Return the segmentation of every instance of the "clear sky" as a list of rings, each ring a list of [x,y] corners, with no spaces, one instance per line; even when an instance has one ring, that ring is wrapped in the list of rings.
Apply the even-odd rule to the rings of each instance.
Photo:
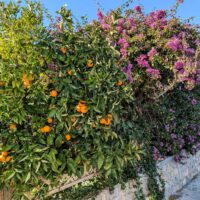
[[[73,12],[73,14],[76,18],[80,19],[80,17],[86,15],[90,21],[91,20],[97,18],[96,15],[96,11],[98,8],[98,6],[96,2],[98,1],[105,11],[118,7],[120,5],[126,1],[124,0],[37,0],[35,1],[40,1],[49,12],[54,16],[56,11],[59,10],[59,9],[62,5],[67,4],[69,9],[70,8]],[[194,17],[194,21],[193,22],[197,24],[200,24],[200,0],[184,0],[184,3],[179,7],[178,14],[181,18],[186,19],[184,18]],[[133,7],[138,4],[143,6],[145,10],[145,12],[149,12],[155,9],[170,9],[174,4],[175,0],[134,0],[134,2],[131,7]],[[7,2],[10,0],[4,0]]]
[[[41,3],[48,9],[50,13],[54,15],[56,10],[58,10],[62,5],[67,4],[68,8],[72,9],[74,15],[78,18],[80,18],[80,16],[87,15],[89,20],[96,18],[96,11],[98,7],[96,1],[98,1],[105,11],[107,11],[118,6],[122,4],[126,0],[40,0]],[[181,18],[195,17],[194,22],[195,23],[200,24],[200,0],[184,0],[184,3],[179,7],[178,14]],[[148,12],[154,9],[167,9],[171,8],[175,1],[176,0],[134,0],[134,2],[132,6],[133,7],[138,4],[140,4],[144,6],[145,12]]]

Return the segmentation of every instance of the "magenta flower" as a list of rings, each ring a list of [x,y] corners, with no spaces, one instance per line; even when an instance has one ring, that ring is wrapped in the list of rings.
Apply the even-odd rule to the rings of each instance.
[[[128,66],[123,68],[122,71],[125,72],[130,83],[132,83],[134,81],[131,73],[133,66],[130,62],[128,65]]]
[[[104,19],[101,21],[101,25],[104,30],[110,29],[109,28],[110,26],[106,23]]]
[[[138,5],[136,6],[135,6],[134,10],[139,13],[143,12],[142,11],[140,6]]]
[[[119,45],[123,45],[127,43],[127,42],[125,38],[120,38],[117,43]]]
[[[125,58],[127,55],[127,49],[129,46],[129,45],[125,38],[120,38],[117,43],[117,44],[121,46],[120,51],[120,52],[122,56],[122,58]]]
[[[177,139],[177,135],[174,133],[172,133],[171,136],[172,139],[175,140]]]
[[[183,3],[185,1],[183,0],[178,0],[178,3]]]
[[[103,20],[103,15],[101,11],[99,9],[97,12],[98,19],[101,20],[99,21]]]
[[[120,51],[122,58],[125,58],[127,56],[127,52],[126,49],[122,48],[121,47]]]
[[[123,30],[121,26],[116,26],[116,29],[119,34],[123,31],[121,30]]]
[[[184,48],[183,50],[187,56],[193,56],[195,53],[194,49],[190,48]]]
[[[200,69],[197,69],[196,72],[199,76],[200,74]]]
[[[197,104],[197,101],[194,97],[191,102],[193,106]]]
[[[140,56],[136,58],[136,60],[139,66],[143,68],[149,68],[150,66],[147,60],[147,56],[145,54],[141,54]]]
[[[166,12],[163,10],[158,10],[154,12],[152,12],[146,17],[145,22],[147,25],[154,29],[157,27],[160,29],[162,29],[167,25]]]
[[[157,52],[155,48],[154,47],[147,53],[149,54],[147,54],[149,58],[152,58]]]
[[[196,45],[199,46],[200,46],[200,39],[196,39],[195,42]]]
[[[185,64],[183,61],[179,61],[175,62],[175,65],[174,66],[176,70],[179,70],[183,69],[183,68]]]
[[[176,162],[180,162],[181,159],[179,155],[175,155],[174,158],[174,159]]]
[[[146,70],[149,75],[151,75],[152,78],[156,79],[161,78],[160,73],[160,71],[156,69],[150,68],[149,68]]]
[[[119,20],[118,18],[118,25],[121,26],[125,23],[125,19],[124,18],[120,18]]]
[[[174,51],[175,51],[179,50],[181,43],[180,39],[176,37],[171,38],[167,43],[166,46],[170,49]]]
[[[154,160],[158,160],[160,157],[160,153],[158,149],[154,146],[153,149],[153,158]]]
[[[134,18],[130,17],[129,16],[128,21],[132,27],[134,25],[135,27],[136,23],[136,22]]]

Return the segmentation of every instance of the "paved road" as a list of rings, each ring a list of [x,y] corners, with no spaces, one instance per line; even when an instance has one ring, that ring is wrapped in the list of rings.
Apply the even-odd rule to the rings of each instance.
[[[179,200],[200,200],[200,175],[199,175],[195,178],[187,185],[179,192],[174,196],[176,197],[172,199]]]

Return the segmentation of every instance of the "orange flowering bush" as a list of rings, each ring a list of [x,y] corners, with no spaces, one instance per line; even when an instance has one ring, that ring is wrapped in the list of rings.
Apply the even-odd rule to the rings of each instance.
[[[53,119],[52,118],[48,118],[47,122],[48,120],[48,123],[52,123],[53,121]]]
[[[15,131],[17,127],[16,128],[16,124],[13,124],[13,123],[9,125],[9,129],[13,131]]]
[[[65,137],[66,140],[69,141],[71,140],[71,135],[70,134],[66,134]]]
[[[1,97],[0,108],[0,151],[4,153],[0,157],[0,184],[8,186],[11,181],[16,200],[30,191],[33,196],[40,195],[40,191],[47,191],[41,177],[50,180],[53,184],[58,181],[57,177],[62,174],[81,176],[86,169],[94,168],[98,171],[99,175],[105,178],[119,175],[128,162],[132,162],[137,160],[142,151],[136,148],[131,138],[124,138],[117,127],[121,122],[121,118],[127,111],[123,109],[123,105],[133,101],[132,89],[121,70],[116,63],[120,59],[118,53],[112,49],[102,35],[98,27],[87,25],[78,31],[74,30],[70,13],[65,7],[61,8],[60,13],[62,20],[56,22],[60,26],[52,26],[48,29],[42,26],[43,12],[39,3],[28,2],[27,7],[12,3],[3,6],[5,15],[0,15],[0,26],[5,35],[0,37],[0,93]],[[33,189],[38,192],[32,193]]]
[[[100,120],[100,124],[105,125],[110,125],[112,120],[112,116],[113,115],[109,114],[104,118],[101,118]]]
[[[9,156],[7,151],[3,151],[2,153],[1,151],[0,160],[1,163],[6,163],[11,161],[12,158]]]
[[[84,101],[80,101],[76,107],[77,112],[82,113],[87,113],[88,111],[88,107],[87,109],[86,102]]]
[[[87,67],[90,68],[94,66],[94,64],[92,60],[88,60],[87,63]]]
[[[23,79],[23,84],[25,88],[29,88],[31,85],[32,79],[33,81],[32,75],[29,76],[31,77],[27,77],[27,74],[23,74],[23,77],[22,81]]]
[[[52,90],[50,93],[50,96],[53,97],[57,97],[58,93],[56,90]]]
[[[41,128],[40,127],[40,132],[43,133],[49,133],[51,131],[51,127],[46,125],[47,126],[45,126]]]

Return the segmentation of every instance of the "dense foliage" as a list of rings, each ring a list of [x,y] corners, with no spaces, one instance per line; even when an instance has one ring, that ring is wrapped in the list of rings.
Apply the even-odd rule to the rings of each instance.
[[[180,1],[176,5],[172,12],[160,10],[145,15],[140,6],[124,11],[117,9],[105,15],[98,11],[98,19],[90,23],[74,24],[71,12],[65,7],[61,8],[58,16],[55,20],[51,19],[50,27],[43,26],[44,12],[40,4],[28,1],[26,6],[12,3],[1,4],[0,27],[0,111],[0,173],[0,185],[13,186],[15,199],[27,196],[41,198],[49,188],[44,184],[44,180],[50,180],[52,185],[57,185],[64,174],[81,177],[85,172],[91,169],[96,170],[99,176],[86,186],[74,187],[67,191],[69,199],[75,196],[77,200],[84,195],[96,194],[98,190],[134,178],[139,181],[139,173],[146,173],[150,178],[149,186],[153,199],[161,199],[162,195],[159,191],[156,180],[159,176],[156,172],[155,161],[170,155],[175,155],[175,160],[179,160],[186,155],[185,151],[195,153],[200,147],[200,127],[199,123],[200,99],[198,89],[198,84],[200,80],[199,59],[199,44],[200,40],[198,28],[175,17],[175,10]],[[142,199],[141,194],[137,194],[139,199]]]

